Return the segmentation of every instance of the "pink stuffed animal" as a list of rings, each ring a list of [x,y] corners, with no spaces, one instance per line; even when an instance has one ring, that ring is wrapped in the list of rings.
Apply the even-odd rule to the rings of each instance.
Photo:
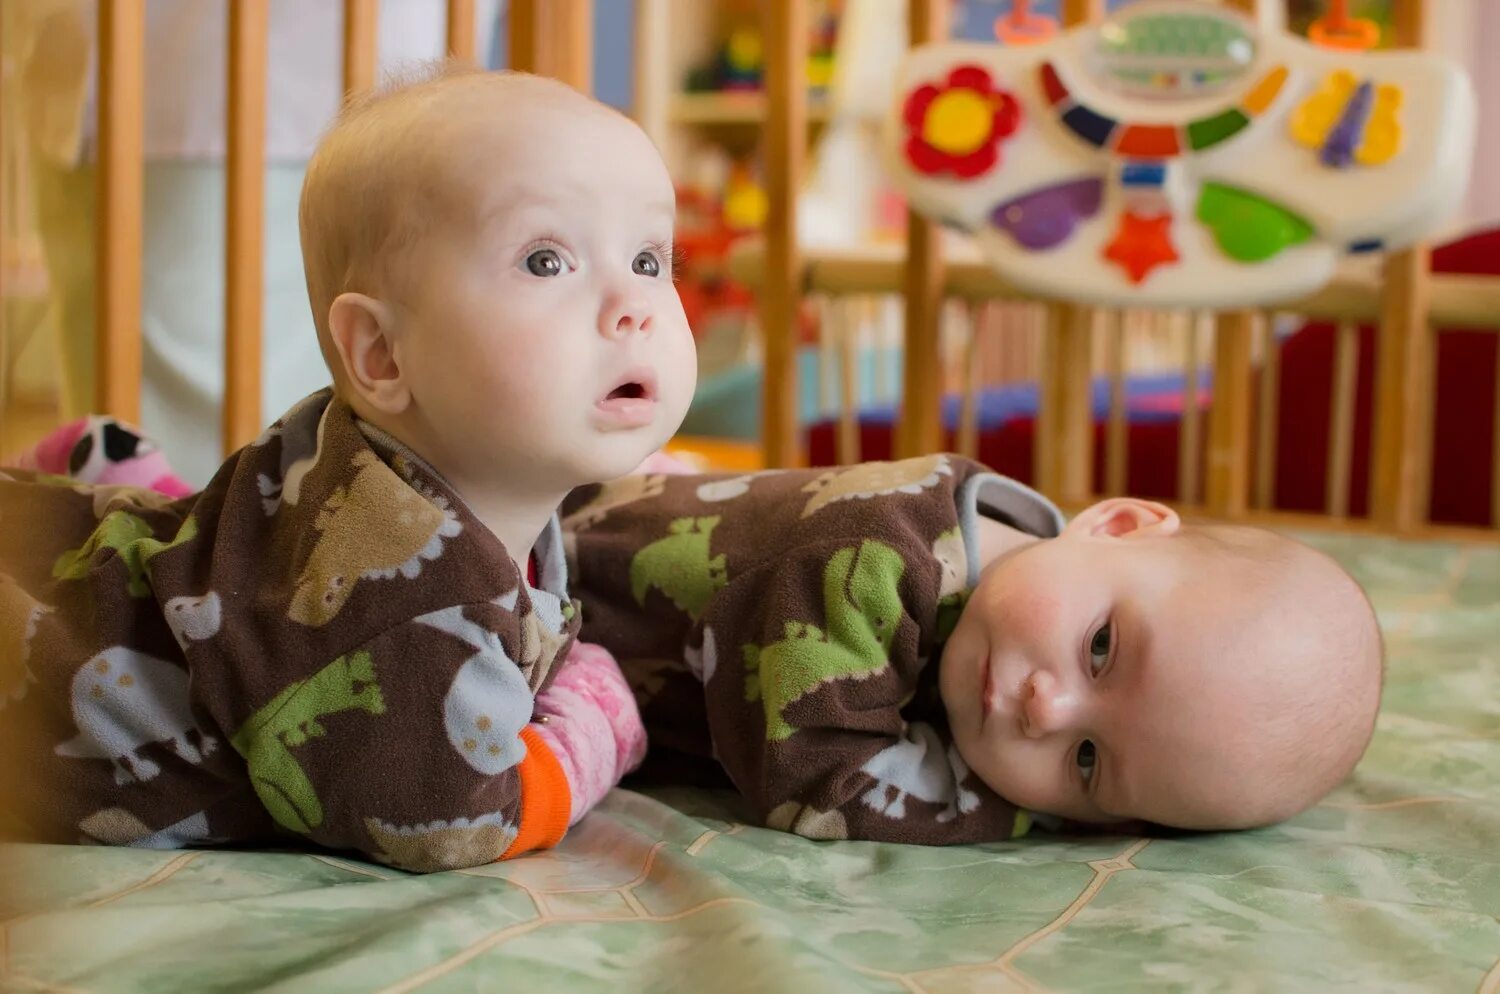
[[[195,490],[172,471],[161,451],[134,428],[111,417],[94,415],[69,423],[48,434],[33,449],[6,463],[20,469],[73,477],[84,483],[106,485],[127,485],[148,488],[174,498],[189,496]]]

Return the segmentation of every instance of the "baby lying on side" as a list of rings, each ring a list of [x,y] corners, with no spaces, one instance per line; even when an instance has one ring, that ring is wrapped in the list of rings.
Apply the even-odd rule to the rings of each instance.
[[[658,764],[674,755],[716,759],[768,824],[813,837],[944,843],[995,840],[1022,833],[1035,813],[1092,823],[1149,822],[1189,829],[1240,829],[1284,820],[1315,803],[1354,768],[1373,731],[1382,682],[1381,639],[1372,609],[1358,585],[1327,556],[1273,533],[1253,528],[1186,524],[1167,506],[1136,499],[1106,499],[1068,522],[1038,494],[969,460],[939,454],[900,462],[734,476],[638,476],[579,491],[565,504],[563,525],[575,592],[584,605],[583,637],[615,653],[635,691]]]

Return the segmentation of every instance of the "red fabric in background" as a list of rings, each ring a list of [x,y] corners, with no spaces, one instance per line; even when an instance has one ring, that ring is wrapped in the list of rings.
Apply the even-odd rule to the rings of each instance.
[[[1438,329],[1431,521],[1442,523],[1500,526],[1490,516],[1497,358],[1500,333]],[[1275,503],[1279,509],[1320,512],[1325,505],[1336,328],[1328,322],[1309,323],[1282,342]],[[1140,496],[1175,500],[1180,426],[1171,423],[1131,424],[1128,433],[1128,492]],[[1350,495],[1351,514],[1367,515],[1375,365],[1374,327],[1361,326]],[[1036,422],[1026,417],[981,434],[978,458],[998,471],[1030,483]],[[1500,275],[1500,229],[1477,234],[1433,251],[1433,271],[1446,274]],[[861,458],[889,459],[892,447],[889,425],[861,424]],[[809,454],[812,465],[833,464],[835,425],[823,422],[809,432]],[[1095,425],[1095,484],[1100,488],[1103,478],[1104,423]],[[950,449],[956,444],[950,432],[944,444]]]

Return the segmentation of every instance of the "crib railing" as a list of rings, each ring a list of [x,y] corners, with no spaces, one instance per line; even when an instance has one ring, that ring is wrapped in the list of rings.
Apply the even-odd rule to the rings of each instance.
[[[146,0],[103,0],[99,4],[97,286],[95,408],[131,421],[139,421],[142,361],[143,152]],[[260,428],[265,146],[269,0],[204,0],[228,4],[224,396],[221,433],[226,453],[251,440]],[[591,87],[592,3],[588,0],[510,0],[508,64],[512,67],[556,76],[586,91]],[[376,83],[379,0],[343,0],[342,77],[346,95]],[[476,49],[475,0],[446,0],[447,52],[456,58],[473,59]]]
[[[1081,328],[1067,353],[1059,346],[1057,307],[1030,300],[995,274],[973,251],[950,250],[935,294],[941,303],[932,348],[938,360],[932,395],[958,397],[958,413],[951,437],[941,435],[931,448],[950,446],[969,456],[979,452],[979,397],[985,388],[1025,381],[1038,383],[1040,398],[1031,478],[1045,491],[1070,505],[1125,492],[1131,459],[1125,384],[1131,374],[1180,372],[1182,392],[1177,423],[1176,502],[1219,518],[1273,515],[1277,507],[1277,438],[1282,434],[1281,367],[1283,331],[1308,321],[1333,323],[1334,349],[1328,381],[1328,438],[1320,517],[1352,523],[1359,326],[1379,323],[1384,313],[1379,277],[1355,271],[1342,275],[1316,294],[1273,311],[1246,312],[1230,323],[1212,313],[1078,310],[1070,316]],[[899,319],[906,260],[898,246],[883,251],[803,252],[796,283],[816,301],[820,319],[818,408],[834,425],[834,456],[841,463],[874,456],[861,448],[860,411],[876,405],[912,406],[889,371],[893,363],[908,367]],[[1500,278],[1427,274],[1424,331],[1432,348],[1432,327],[1500,333]],[[1426,527],[1431,450],[1422,458],[1414,507],[1422,512],[1409,526],[1394,527],[1374,517],[1379,486],[1372,445],[1368,494],[1369,520],[1385,530],[1413,533],[1440,530]],[[1500,527],[1500,396],[1497,389],[1493,436],[1483,440],[1489,425],[1475,425],[1475,458],[1487,444],[1491,454],[1490,528]],[[731,274],[757,290],[771,277],[764,242],[738,246],[731,260]],[[1093,382],[1101,377],[1107,384],[1101,472],[1095,477]],[[1417,431],[1431,435],[1435,393],[1429,386],[1419,398]],[[1376,380],[1374,406],[1378,412],[1384,385]]]
[[[1043,490],[1070,504],[1123,489],[1128,459],[1123,379],[1128,328],[1144,321],[1181,329],[1185,375],[1178,490],[1181,500],[1219,517],[1238,518],[1273,506],[1279,351],[1270,332],[1274,316],[1249,312],[1208,315],[1119,315],[1069,304],[1042,304],[1045,327],[1034,372],[1041,391],[1033,476]],[[905,257],[800,253],[787,234],[795,228],[797,178],[803,153],[805,91],[795,75],[804,55],[806,0],[784,0],[767,37],[769,86],[776,102],[768,127],[770,220],[764,245],[744,248],[736,259],[735,272],[758,289],[766,355],[764,444],[769,465],[792,465],[802,457],[791,398],[797,396],[793,347],[797,303],[803,294],[903,293],[906,318],[902,407],[894,454],[910,455],[942,446],[942,315],[950,300],[963,300],[972,317],[950,327],[984,329],[983,302],[1018,296],[978,262],[946,263],[941,240],[927,220],[909,215]],[[1409,533],[1423,529],[1428,515],[1434,410],[1435,325],[1500,330],[1500,280],[1433,276],[1427,246],[1389,254],[1378,282],[1344,278],[1289,310],[1339,322],[1332,382],[1325,514],[1347,519],[1354,448],[1355,324],[1379,322],[1369,500],[1371,520],[1384,530]],[[1103,486],[1092,480],[1094,428],[1090,404],[1091,374],[1101,360],[1111,380]],[[910,30],[914,43],[946,35],[944,0],[910,0]],[[1423,44],[1423,0],[1392,0],[1396,44]],[[973,449],[978,371],[969,361],[956,440],[960,448]],[[1067,26],[1102,18],[1102,0],[1063,0],[1061,17]],[[840,414],[838,459],[858,458],[855,414]],[[1212,368],[1214,389],[1205,417],[1196,400],[1199,367]],[[1492,526],[1500,528],[1500,457],[1497,452],[1492,487]],[[1250,13],[1271,0],[1226,0]],[[982,329],[965,348],[982,349]],[[1497,403],[1495,445],[1500,448],[1500,407]],[[1205,446],[1201,478],[1195,452]]]
[[[789,465],[799,459],[795,334],[797,310],[808,293],[829,298],[825,356],[843,365],[839,459],[859,458],[852,339],[865,325],[850,297],[900,293],[903,333],[898,454],[930,451],[942,444],[940,406],[946,383],[963,396],[957,445],[970,452],[978,445],[977,392],[998,355],[1009,376],[1035,378],[1041,395],[1034,475],[1043,489],[1071,504],[1124,489],[1129,462],[1124,381],[1132,346],[1148,338],[1180,341],[1186,393],[1179,429],[1184,453],[1207,447],[1201,475],[1197,459],[1181,459],[1176,489],[1184,502],[1220,516],[1239,517],[1273,505],[1279,350],[1271,333],[1273,314],[1148,315],[1024,301],[978,261],[944,260],[942,237],[923,219],[911,218],[905,255],[802,253],[795,242],[795,194],[802,181],[806,139],[807,0],[763,0],[768,106],[763,170],[771,207],[763,245],[736,256],[736,271],[759,290],[765,373],[763,442],[768,465]],[[1348,516],[1354,443],[1355,326],[1363,320],[1380,322],[1371,495],[1373,519],[1389,531],[1416,532],[1426,519],[1433,418],[1433,325],[1500,330],[1500,281],[1431,275],[1425,247],[1386,259],[1383,283],[1346,278],[1294,306],[1295,313],[1339,321],[1331,394],[1326,515]],[[99,4],[99,207],[96,407],[133,421],[139,417],[141,361],[142,154],[145,0],[112,0]],[[226,451],[250,440],[260,422],[262,212],[268,0],[221,0],[229,5],[225,393],[222,434]],[[590,88],[591,0],[510,0],[508,64]],[[379,0],[344,0],[343,81],[347,93],[375,82]],[[1102,370],[1110,381],[1102,483],[1092,480],[1091,376]],[[448,51],[471,58],[475,49],[474,0],[446,0]],[[946,34],[945,0],[909,0],[911,37],[917,42]],[[1422,0],[1393,0],[1398,37],[1405,44],[1421,44]],[[1062,0],[1063,20],[1073,25],[1102,17],[1103,0]],[[1206,364],[1214,370],[1213,402],[1202,412],[1197,398],[1198,370]],[[1493,522],[1500,522],[1500,459],[1492,488]],[[1228,0],[1251,11],[1258,0]],[[1493,434],[1500,445],[1499,404]]]

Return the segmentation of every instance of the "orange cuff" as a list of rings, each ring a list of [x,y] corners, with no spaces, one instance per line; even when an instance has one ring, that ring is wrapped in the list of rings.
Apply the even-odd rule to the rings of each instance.
[[[521,785],[521,813],[519,833],[499,859],[505,860],[535,849],[551,848],[561,840],[567,830],[571,807],[571,791],[559,761],[539,734],[528,725],[519,735],[526,746],[527,752],[518,769]]]

